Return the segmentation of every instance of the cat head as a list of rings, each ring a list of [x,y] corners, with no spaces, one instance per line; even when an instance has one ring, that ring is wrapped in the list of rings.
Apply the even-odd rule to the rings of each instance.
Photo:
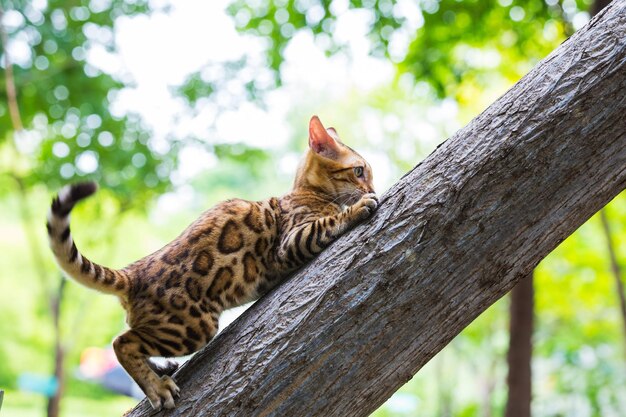
[[[364,194],[374,192],[371,166],[357,152],[341,142],[337,133],[333,127],[325,129],[318,117],[313,115],[309,123],[309,148],[303,162],[298,169],[294,185],[294,189],[302,188],[311,189],[330,196],[333,200],[342,205],[354,204]]]

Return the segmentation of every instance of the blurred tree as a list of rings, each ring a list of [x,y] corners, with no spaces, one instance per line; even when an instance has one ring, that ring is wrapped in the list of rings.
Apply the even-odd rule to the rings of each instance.
[[[556,1],[532,0],[528,1],[508,0],[429,0],[418,2],[383,0],[351,0],[346,2],[325,0],[268,0],[260,2],[253,0],[234,0],[229,9],[239,30],[266,39],[267,64],[275,71],[276,84],[281,82],[280,66],[284,59],[283,52],[297,30],[303,30],[312,33],[320,47],[330,54],[346,50],[347,43],[336,29],[347,10],[360,12],[367,23],[371,54],[388,57],[398,64],[399,75],[407,74],[416,82],[426,81],[440,97],[454,97],[461,103],[470,103],[476,99],[476,92],[491,87],[506,88],[522,76],[576,28],[584,23],[588,4],[584,0]]]
[[[113,23],[117,15],[149,11],[145,1],[132,2],[62,1],[51,0],[47,2],[9,1],[4,3],[5,12],[2,20],[7,36],[3,49],[4,63],[10,53],[13,64],[13,76],[21,120],[20,125],[13,126],[6,103],[0,102],[0,150],[3,160],[3,171],[21,179],[27,189],[36,184],[44,184],[53,190],[65,183],[87,177],[95,180],[106,188],[115,190],[115,195],[122,205],[140,204],[168,187],[170,173],[174,167],[175,153],[168,149],[157,152],[149,141],[149,135],[138,116],[131,115],[123,117],[112,115],[109,109],[110,99],[128,80],[117,80],[90,64],[86,57],[94,50],[110,51],[114,48]],[[0,89],[3,95],[12,91],[8,84]],[[0,75],[4,78],[7,66],[3,65]]]
[[[170,186],[170,174],[175,164],[175,152],[156,152],[149,142],[149,136],[136,116],[116,117],[109,112],[109,99],[123,84],[88,63],[87,56],[93,48],[113,49],[112,25],[116,16],[147,11],[146,2],[52,1],[45,2],[9,1],[0,5],[0,33],[2,37],[2,68],[0,75],[6,81],[0,91],[8,100],[0,103],[0,157],[3,163],[0,174],[13,180],[14,188],[6,181],[0,183],[0,194],[14,190],[18,196],[23,227],[46,303],[50,310],[55,335],[53,368],[58,388],[47,404],[48,417],[58,416],[60,399],[63,392],[65,344],[62,340],[60,321],[65,282],[62,276],[56,285],[51,277],[59,275],[46,268],[37,231],[33,229],[33,221],[42,225],[42,219],[32,219],[28,195],[31,189],[42,183],[54,190],[66,182],[88,177],[115,191],[111,196],[117,203],[117,216],[132,207],[145,207],[146,201]]]
[[[532,381],[531,367],[532,351],[532,341],[534,314],[534,285],[533,272],[527,276],[521,279],[511,292],[510,306],[509,348],[507,356],[508,374],[507,379],[508,395],[504,417],[530,417],[531,413]]]
[[[623,283],[621,270],[617,256],[616,250],[613,241],[613,235],[606,210],[604,209],[600,211],[600,218],[606,241],[606,245],[609,262],[611,267],[611,271],[615,280],[615,289],[619,302],[621,316],[624,329],[624,335],[626,338],[626,295],[624,289],[624,283]]]

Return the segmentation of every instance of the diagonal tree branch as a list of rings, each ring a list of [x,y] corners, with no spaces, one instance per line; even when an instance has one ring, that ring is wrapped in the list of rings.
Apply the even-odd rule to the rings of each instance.
[[[479,314],[507,292],[565,238],[626,187],[626,0],[616,0],[549,56],[502,97],[405,176],[383,196],[378,214],[338,241],[313,262],[251,307],[245,314],[191,360],[175,376],[183,391],[176,408],[162,415],[183,416],[243,415],[248,416],[365,416],[377,408]],[[129,416],[141,416],[153,414],[144,400]]]

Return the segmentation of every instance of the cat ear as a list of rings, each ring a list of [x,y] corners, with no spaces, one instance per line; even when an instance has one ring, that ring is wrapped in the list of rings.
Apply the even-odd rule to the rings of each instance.
[[[331,159],[336,159],[339,154],[340,149],[338,144],[329,131],[326,130],[317,116],[313,116],[310,121],[309,128],[309,146],[314,152],[324,157]],[[330,128],[336,134],[334,129]]]
[[[328,127],[330,128],[326,128],[326,130],[331,137],[337,141],[340,141],[339,136],[337,132],[334,128],[335,127]]]

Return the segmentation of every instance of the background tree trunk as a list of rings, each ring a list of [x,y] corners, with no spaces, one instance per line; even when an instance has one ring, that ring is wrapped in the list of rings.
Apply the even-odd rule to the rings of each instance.
[[[511,293],[510,320],[510,342],[507,356],[508,370],[507,382],[508,388],[508,397],[505,412],[505,417],[530,417],[531,411],[532,380],[531,375],[532,343],[534,306],[534,279],[532,273],[520,281],[513,289]]]
[[[507,292],[572,232],[626,187],[626,0],[617,0],[557,49],[495,103],[442,145],[382,196],[379,213],[325,250],[316,260],[257,302],[175,375],[183,391],[175,409],[164,415],[189,416],[241,415],[252,416],[299,416],[322,415],[361,416],[371,413],[484,310]],[[152,414],[144,400],[129,416]]]
[[[615,287],[619,302],[624,332],[624,336],[626,337],[626,295],[622,278],[621,269],[618,262],[615,248],[614,248],[610,226],[605,209],[600,211],[600,217],[606,241],[608,255],[612,273],[615,280]]]
[[[65,358],[66,353],[64,348],[60,326],[61,312],[61,308],[67,280],[64,275],[61,275],[57,292],[52,298],[50,307],[54,326],[54,334],[55,340],[54,353],[53,374],[57,382],[57,391],[47,400],[47,417],[58,417],[60,414],[60,405],[65,387],[65,374],[64,370]]]
[[[609,4],[610,4],[611,0],[595,0],[590,10],[590,12],[591,16],[595,16],[597,14]]]

